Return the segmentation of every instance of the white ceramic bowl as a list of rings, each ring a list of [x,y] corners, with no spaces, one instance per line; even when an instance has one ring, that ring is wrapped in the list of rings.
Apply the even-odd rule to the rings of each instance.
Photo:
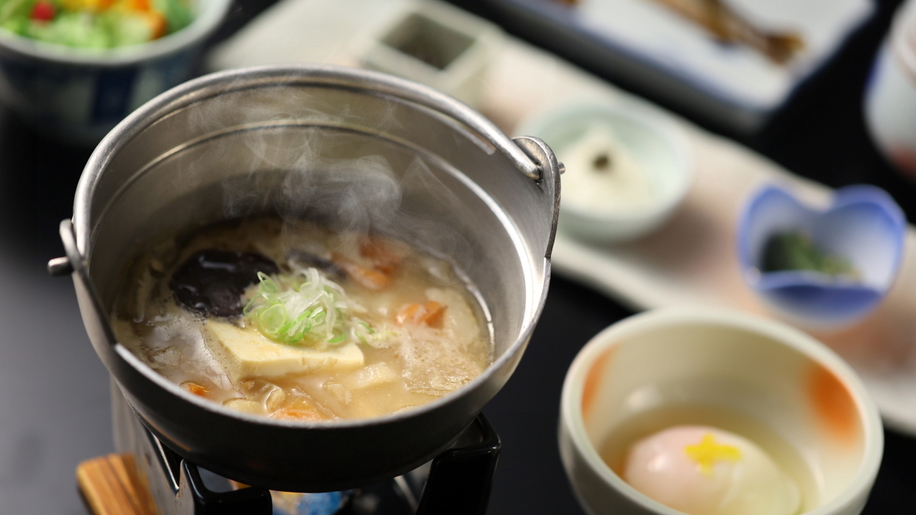
[[[216,30],[227,14],[231,0],[197,0],[195,4],[195,19],[189,26],[164,37],[144,44],[104,50],[76,48],[34,40],[0,29],[0,101],[19,113],[23,119],[37,130],[49,136],[69,143],[87,145],[95,144],[129,113],[158,94],[188,79],[205,39]]]
[[[599,450],[609,438],[626,438],[622,431],[632,431],[634,439],[641,436],[633,428],[656,431],[670,424],[707,424],[741,434],[753,428],[754,434],[743,434],[769,451],[785,451],[777,462],[795,477],[802,491],[803,509],[805,515],[856,515],[862,510],[875,479],[883,453],[883,431],[877,408],[850,367],[824,345],[788,325],[731,311],[704,309],[672,308],[642,313],[617,323],[595,336],[580,352],[569,369],[562,391],[559,439],[562,462],[577,497],[587,512],[593,515],[632,514],[676,515],[682,513],[656,502],[629,485],[601,457]],[[632,422],[654,412],[656,428],[634,426]],[[774,441],[761,440],[768,434]],[[735,423],[739,429],[724,426]]]
[[[910,0],[901,5],[896,12],[891,30],[877,53],[866,85],[863,108],[867,128],[876,146],[897,169],[916,181],[916,124],[911,123],[916,115],[916,1]]]
[[[514,131],[519,135],[537,136],[549,144],[565,167],[559,224],[561,230],[578,237],[599,243],[622,242],[635,239],[654,231],[666,221],[680,204],[691,186],[693,178],[693,160],[686,134],[676,122],[657,111],[631,104],[610,104],[593,102],[561,107],[525,121]],[[594,166],[602,156],[609,156],[613,164],[601,170]]]

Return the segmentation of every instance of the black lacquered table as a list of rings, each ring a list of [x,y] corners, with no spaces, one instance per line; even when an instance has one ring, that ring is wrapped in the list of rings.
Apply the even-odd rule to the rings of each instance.
[[[70,281],[47,276],[46,261],[63,253],[57,235],[58,221],[71,215],[75,184],[92,149],[67,147],[38,136],[6,109],[0,108],[0,239],[0,457],[0,514],[86,514],[73,474],[78,462],[113,451],[108,375],[92,349],[85,334]],[[583,514],[572,495],[559,460],[556,437],[560,389],[567,368],[580,347],[604,327],[633,313],[585,286],[555,275],[541,321],[515,375],[484,411],[504,443],[489,508],[492,514]],[[736,138],[794,171],[834,187],[865,181],[888,189],[912,220],[916,220],[916,184],[899,177],[882,160],[867,138],[861,114],[861,97],[872,56],[887,28],[894,2],[882,2],[877,17],[855,34],[828,65],[808,82],[757,136]],[[865,513],[869,515],[916,514],[916,437],[887,430],[884,461]],[[232,33],[267,5],[259,1],[239,1],[218,38]],[[510,20],[501,20],[477,2],[455,2],[493,19],[510,31],[552,51],[549,43],[519,32]],[[562,55],[574,63],[581,56]],[[719,128],[694,120],[715,132]],[[612,77],[623,88],[627,81]]]

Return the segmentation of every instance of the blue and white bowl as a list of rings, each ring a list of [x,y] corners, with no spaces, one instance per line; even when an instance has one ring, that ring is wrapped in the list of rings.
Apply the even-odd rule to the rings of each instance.
[[[902,210],[886,192],[874,186],[856,185],[837,190],[829,207],[823,210],[804,205],[788,191],[776,186],[766,186],[753,195],[740,219],[737,233],[738,255],[745,281],[782,317],[801,326],[814,329],[839,329],[861,320],[877,307],[897,276],[903,253],[906,220]],[[810,236],[814,245],[824,251],[845,258],[858,271],[860,277],[856,280],[805,270],[763,271],[762,263],[765,246],[772,235],[798,230]]]
[[[94,145],[128,114],[150,99],[190,78],[194,65],[206,39],[219,27],[229,10],[231,0],[194,0],[195,18],[190,25],[165,37],[143,44],[111,49],[77,48],[33,40],[0,28],[0,100],[22,117],[24,121],[40,132],[57,140],[73,144]]]

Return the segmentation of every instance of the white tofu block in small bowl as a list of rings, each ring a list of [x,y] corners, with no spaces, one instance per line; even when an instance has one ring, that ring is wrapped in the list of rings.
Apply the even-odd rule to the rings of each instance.
[[[486,82],[486,74],[494,53],[502,38],[502,31],[494,25],[452,6],[434,1],[410,2],[407,8],[377,32],[369,37],[360,56],[361,64],[366,68],[391,74],[425,84],[452,96],[473,107],[479,107],[482,89]]]
[[[562,179],[560,229],[569,234],[594,243],[622,243],[647,235],[661,226],[682,202],[693,181],[693,160],[686,134],[676,121],[659,112],[639,105],[587,102],[559,107],[522,122],[514,133],[542,138],[553,150],[566,169]]]

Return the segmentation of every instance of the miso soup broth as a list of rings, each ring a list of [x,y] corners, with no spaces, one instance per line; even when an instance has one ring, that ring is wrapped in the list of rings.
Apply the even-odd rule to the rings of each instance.
[[[470,284],[450,263],[397,239],[357,233],[334,233],[314,223],[265,217],[210,227],[188,237],[172,238],[135,257],[127,268],[111,318],[117,339],[153,369],[191,392],[233,409],[275,418],[317,421],[373,417],[408,410],[452,392],[481,374],[492,360],[492,340],[484,309]]]

